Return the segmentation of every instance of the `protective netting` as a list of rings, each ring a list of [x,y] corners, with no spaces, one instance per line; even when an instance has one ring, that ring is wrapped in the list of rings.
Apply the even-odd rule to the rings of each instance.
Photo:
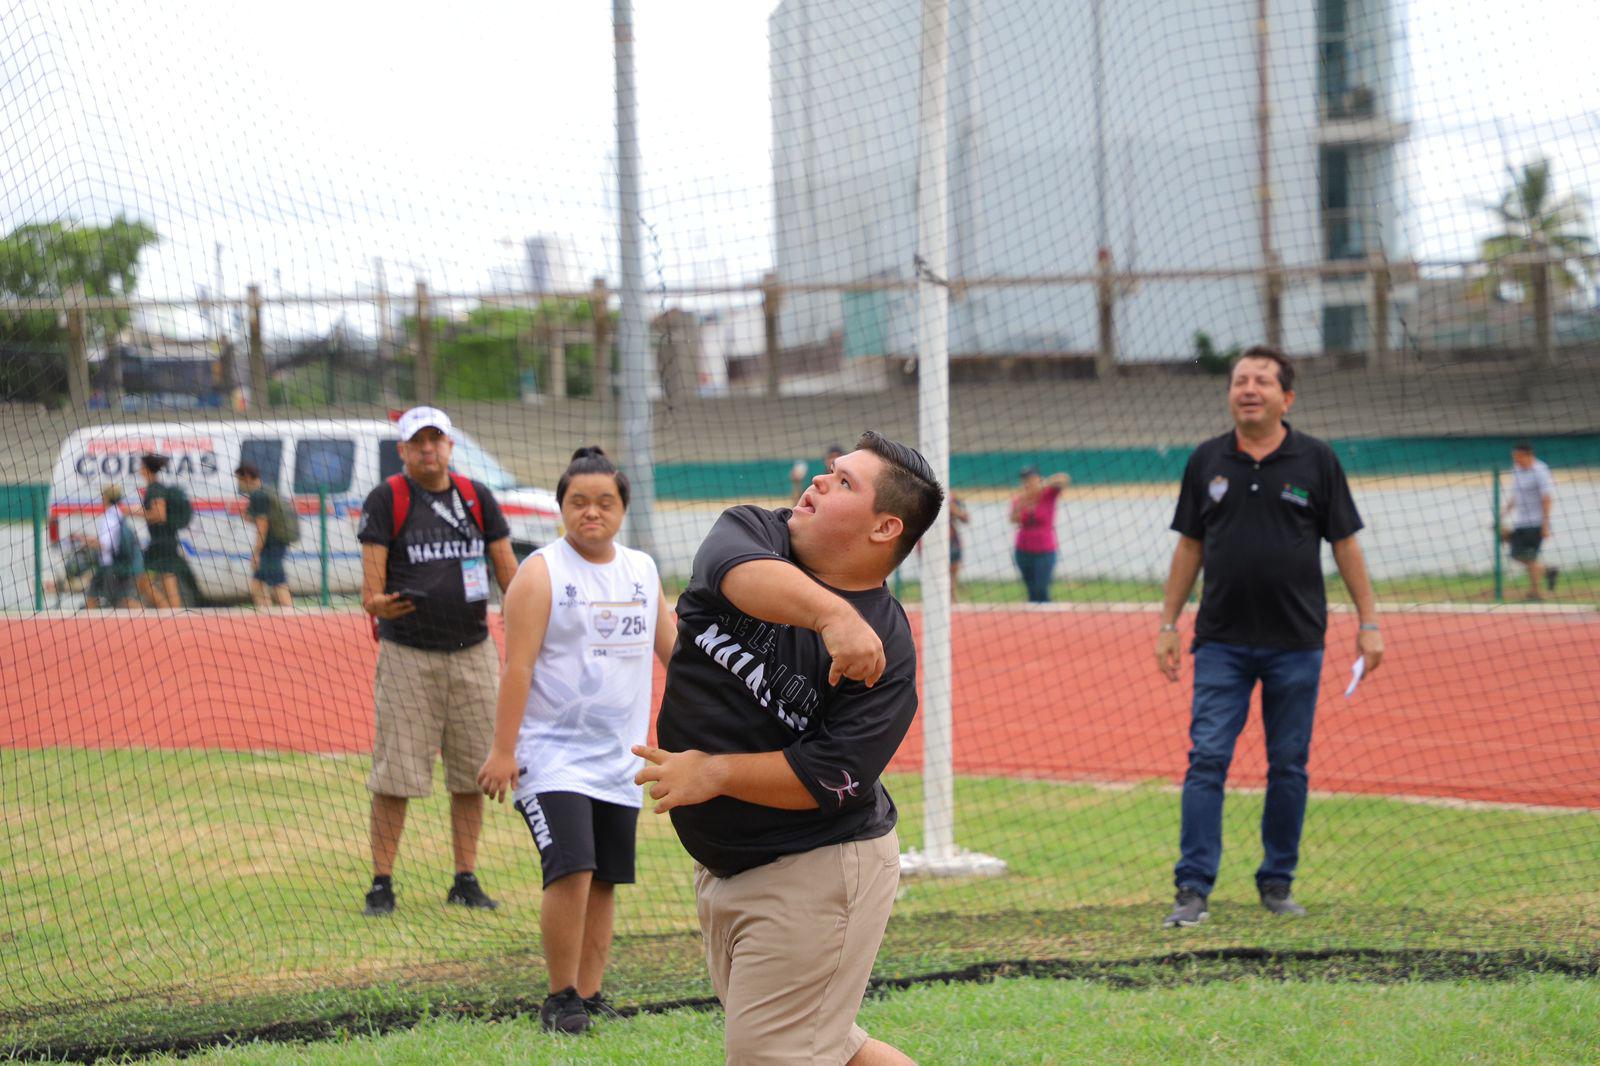
[[[450,1006],[537,1002],[542,993],[538,857],[521,818],[488,808],[476,869],[498,912],[444,907],[452,860],[442,773],[410,812],[395,872],[399,910],[364,918],[375,645],[359,605],[361,501],[396,465],[390,414],[420,401],[445,407],[459,430],[455,464],[498,495],[519,554],[560,535],[549,490],[580,443],[653,458],[655,502],[623,534],[656,557],[669,597],[684,588],[700,538],[731,502],[783,506],[864,428],[919,443],[918,299],[949,286],[949,485],[963,512],[952,643],[950,707],[923,707],[888,776],[907,850],[925,845],[924,736],[952,730],[954,844],[1005,863],[1001,877],[907,879],[876,972],[885,981],[1011,960],[1108,965],[1185,950],[1346,957],[1512,952],[1527,965],[1590,966],[1600,953],[1600,324],[1588,193],[1600,147],[1582,12],[1535,21],[1504,5],[1381,0],[954,1],[949,8],[947,254],[934,258],[917,231],[923,7],[913,0],[808,0],[641,10],[637,21],[648,402],[626,374],[610,26],[603,11],[345,12],[333,6],[119,8],[19,0],[0,18],[0,628],[0,1029],[14,1048],[181,1045],[209,1034]],[[1293,427],[1331,442],[1352,482],[1388,650],[1385,665],[1347,697],[1357,620],[1326,548],[1330,613],[1297,894],[1312,916],[1276,922],[1255,901],[1267,758],[1255,709],[1231,765],[1221,870],[1205,927],[1166,931],[1195,671],[1186,649],[1177,685],[1159,676],[1153,651],[1179,478],[1192,448],[1229,428],[1226,367],[1236,348],[1270,341],[1297,365]],[[621,891],[610,990],[625,1005],[705,998],[690,863],[663,817],[639,822],[639,884]],[[107,485],[136,500],[142,453],[164,453],[195,514],[181,533],[175,609],[152,609],[156,587],[104,570],[92,545]],[[250,608],[251,543],[233,470],[247,461],[299,514],[286,565],[293,610]],[[1065,475],[1047,604],[1027,603],[1010,515],[1023,468]],[[1553,474],[1553,507],[1534,570],[1511,556],[1512,445],[1525,439]],[[915,554],[890,583],[920,626],[924,572]]]

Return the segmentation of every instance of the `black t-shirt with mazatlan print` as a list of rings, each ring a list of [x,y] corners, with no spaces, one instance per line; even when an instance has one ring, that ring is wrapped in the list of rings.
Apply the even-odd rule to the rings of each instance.
[[[358,538],[363,544],[383,545],[389,549],[385,592],[414,591],[426,594],[416,601],[416,611],[399,618],[379,621],[379,638],[423,650],[455,650],[476,645],[488,637],[487,617],[488,597],[469,603],[463,580],[463,564],[478,559],[487,570],[485,580],[493,582],[493,570],[485,556],[487,545],[510,536],[509,526],[489,488],[473,480],[483,521],[481,530],[454,484],[439,493],[430,492],[412,480],[409,514],[397,537],[393,528],[394,494],[386,480],[370,493],[364,503]]]
[[[917,708],[916,651],[905,612],[884,586],[859,592],[830,589],[852,604],[883,641],[887,666],[874,687],[848,679],[829,687],[831,659],[819,634],[805,628],[767,623],[737,610],[719,591],[731,568],[757,558],[794,562],[787,525],[792,510],[738,506],[722,513],[695,556],[691,581],[677,604],[679,640],[669,666],[657,728],[660,746],[671,751],[694,749],[716,754],[782,751],[795,774],[820,805],[817,809],[791,812],[722,796],[703,804],[672,809],[672,822],[688,853],[714,873],[725,877],[792,854],[834,844],[879,837],[894,829],[898,812],[879,778],[908,731]]]

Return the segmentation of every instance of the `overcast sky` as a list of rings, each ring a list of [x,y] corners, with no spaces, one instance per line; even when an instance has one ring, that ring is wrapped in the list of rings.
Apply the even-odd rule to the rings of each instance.
[[[560,233],[581,248],[583,274],[607,269],[614,258],[613,98],[610,5],[603,0],[459,5],[280,0],[270,4],[0,0],[0,230],[44,217],[106,218],[120,211],[154,222],[164,243],[146,257],[141,292],[188,297],[213,278],[212,246],[220,242],[225,288],[236,293],[251,279],[279,292],[370,290],[378,258],[393,292],[424,275],[436,289],[477,290],[520,254],[515,244],[528,234]],[[1489,224],[1478,204],[1497,198],[1507,163],[1548,151],[1564,187],[1600,188],[1600,98],[1592,61],[1600,24],[1597,0],[1411,0],[1410,45],[1414,125],[1410,149],[1413,252],[1424,257],[1468,256]],[[636,13],[649,282],[749,280],[771,260],[767,20],[772,0],[639,0]]]

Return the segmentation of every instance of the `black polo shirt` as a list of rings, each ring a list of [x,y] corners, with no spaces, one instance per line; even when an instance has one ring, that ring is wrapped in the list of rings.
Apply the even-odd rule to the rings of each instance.
[[[1327,615],[1320,542],[1341,540],[1358,532],[1363,525],[1338,458],[1325,442],[1294,430],[1285,422],[1287,435],[1277,450],[1259,461],[1238,450],[1234,430],[1200,444],[1187,461],[1172,529],[1203,544],[1204,587],[1195,632],[1195,646],[1209,641],[1290,649],[1322,648]]]

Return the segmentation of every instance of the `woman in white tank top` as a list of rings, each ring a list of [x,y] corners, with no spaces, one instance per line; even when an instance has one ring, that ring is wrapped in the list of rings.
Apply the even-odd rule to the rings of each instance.
[[[611,1013],[599,991],[611,941],[615,885],[634,881],[634,833],[643,792],[632,780],[642,762],[629,749],[646,740],[650,720],[653,655],[665,665],[676,642],[676,626],[651,557],[615,542],[628,502],[629,482],[600,448],[579,448],[556,487],[566,536],[525,559],[505,596],[506,659],[500,685],[493,747],[478,776],[479,787],[500,803],[512,795],[540,852],[544,881],[540,919],[551,992],[540,1015],[547,1029],[579,1033],[592,1017]]]

